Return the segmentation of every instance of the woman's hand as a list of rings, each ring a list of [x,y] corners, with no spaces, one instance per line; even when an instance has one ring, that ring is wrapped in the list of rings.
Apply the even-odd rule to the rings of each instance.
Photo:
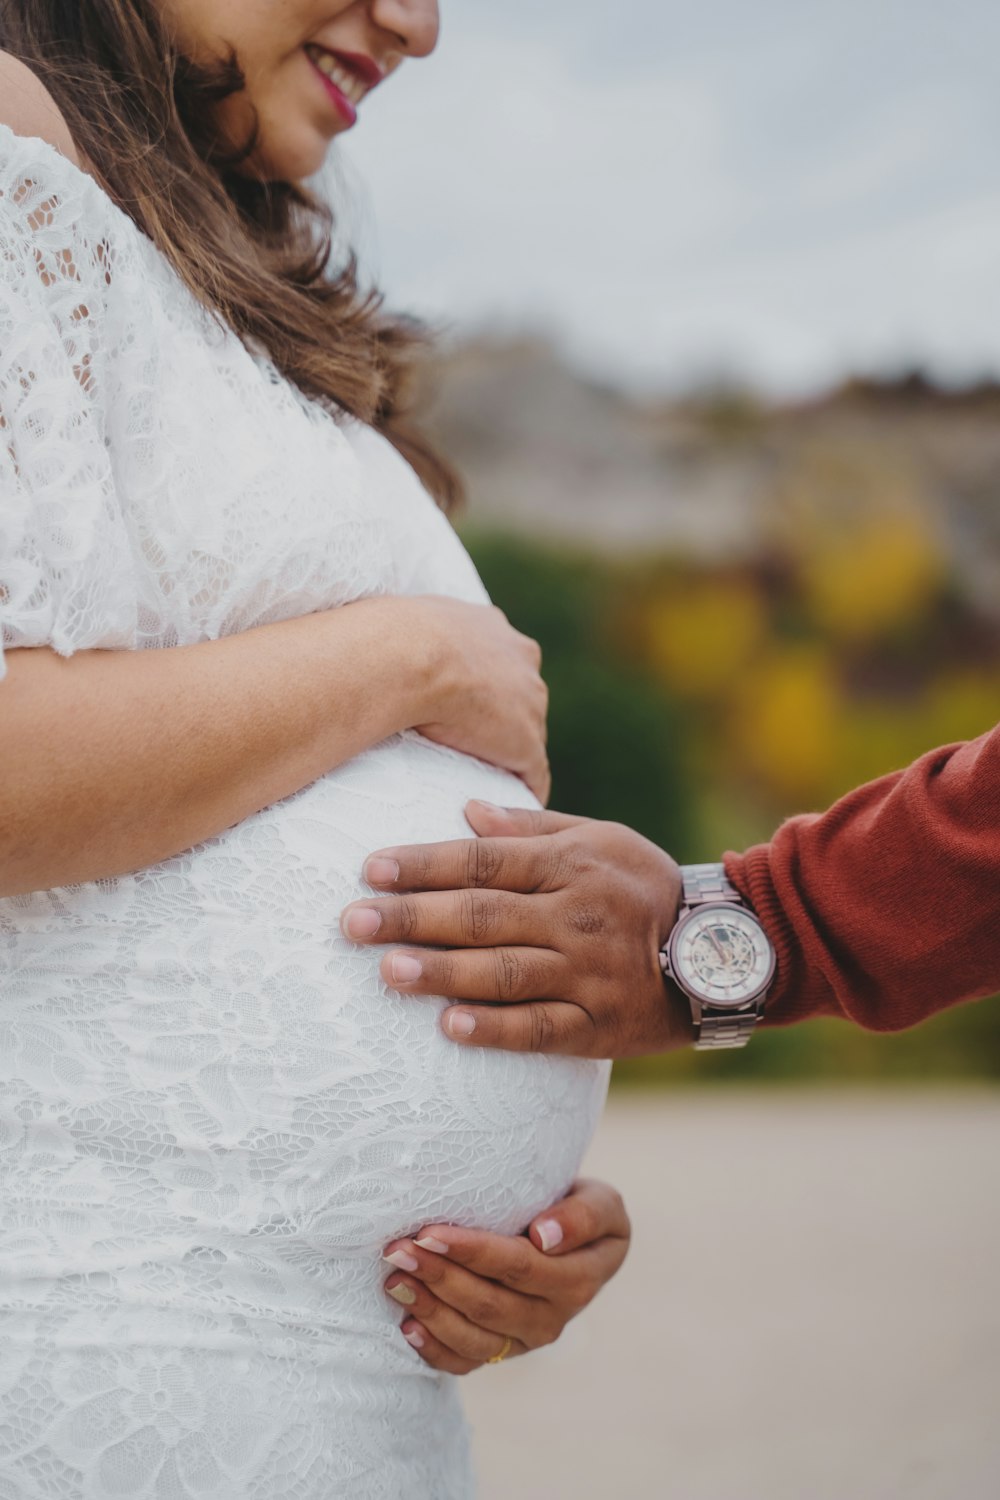
[[[402,1324],[402,1334],[428,1364],[442,1372],[465,1375],[500,1356],[516,1357],[556,1341],[569,1321],[584,1309],[622,1266],[628,1251],[632,1229],[620,1195],[606,1184],[580,1180],[564,1200],[534,1220],[525,1236],[512,1237],[445,1226],[431,1226],[414,1238],[389,1245],[385,1259],[397,1268],[385,1283],[388,1294],[408,1312]]]
[[[435,700],[433,718],[413,726],[428,738],[495,764],[521,777],[544,805],[547,801],[551,784],[546,752],[548,692],[540,673],[541,653],[538,644],[512,627],[500,608],[427,595],[408,602],[422,615],[412,626],[431,644]]]

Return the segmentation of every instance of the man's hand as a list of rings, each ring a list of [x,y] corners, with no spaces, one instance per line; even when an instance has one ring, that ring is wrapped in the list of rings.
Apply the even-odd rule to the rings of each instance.
[[[404,1337],[434,1369],[462,1376],[499,1357],[516,1357],[558,1340],[568,1322],[586,1307],[622,1266],[629,1248],[631,1229],[621,1197],[614,1189],[596,1181],[580,1181],[565,1199],[534,1221],[526,1235],[513,1237],[446,1226],[431,1226],[412,1239],[393,1242],[384,1256],[394,1269],[385,1290],[408,1313],[400,1328]]]
[[[385,850],[369,858],[364,869],[368,884],[400,894],[354,903],[341,916],[344,935],[356,942],[408,945],[388,953],[380,965],[384,980],[405,995],[443,995],[463,1003],[444,1012],[444,1030],[455,1041],[476,1046],[602,1058],[623,1058],[661,1052],[692,1041],[691,1017],[684,1001],[663,982],[658,952],[677,919],[681,885],[678,867],[662,850],[626,827],[551,813],[501,809],[473,801],[466,810],[477,840]]]

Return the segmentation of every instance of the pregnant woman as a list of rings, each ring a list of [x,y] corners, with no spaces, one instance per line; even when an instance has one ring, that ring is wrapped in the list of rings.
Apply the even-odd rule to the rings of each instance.
[[[446,496],[448,472],[404,425],[408,334],[328,264],[321,213],[300,187],[377,82],[437,40],[433,0],[0,0],[0,466],[0,764],[0,1498],[225,1497],[243,1500],[467,1500],[473,1491],[457,1394],[400,1335],[399,1308],[383,1295],[382,1249],[432,1223],[515,1233],[570,1186],[604,1097],[604,1065],[455,1049],[438,1031],[439,1002],[392,1003],[379,981],[377,955],[340,937],[338,913],[361,894],[363,856],[373,847],[462,836],[467,798],[527,806],[548,789],[537,651],[490,607],[470,561],[422,482]]]

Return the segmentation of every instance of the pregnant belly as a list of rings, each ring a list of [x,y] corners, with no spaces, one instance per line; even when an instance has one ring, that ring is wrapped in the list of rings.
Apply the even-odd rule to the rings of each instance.
[[[176,1249],[175,1262],[205,1247],[248,1246],[326,1266],[363,1262],[374,1287],[378,1252],[387,1240],[435,1220],[517,1231],[572,1181],[601,1108],[608,1077],[602,1064],[456,1049],[439,1031],[441,1001],[402,999],[385,989],[377,973],[379,954],[344,942],[337,927],[341,907],[365,891],[359,876],[366,854],[388,844],[468,836],[462,810],[469,796],[527,805],[531,796],[511,777],[412,735],[378,747],[302,792],[191,852],[126,881],[51,894],[2,913],[0,957],[18,981],[5,1009],[0,1059],[6,1105],[48,1122],[45,1186],[59,1208],[98,1204],[101,1245],[121,1248],[123,1201],[129,1223]],[[38,1201],[38,1161],[27,1148],[6,1158],[21,1191]]]

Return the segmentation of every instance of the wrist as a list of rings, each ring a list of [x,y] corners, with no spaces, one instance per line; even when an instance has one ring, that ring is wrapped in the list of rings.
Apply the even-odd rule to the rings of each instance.
[[[432,595],[401,601],[406,607],[400,621],[403,634],[400,656],[408,662],[407,698],[410,716],[407,726],[430,732],[430,727],[454,723],[467,717],[470,701],[478,695],[480,683],[469,674],[470,660],[460,633],[466,623],[457,610],[470,608]]]
[[[700,1049],[745,1046],[762,1018],[764,1004],[775,977],[775,951],[755,911],[729,879],[721,862],[680,867],[683,892],[679,917],[660,956],[668,992],[678,990],[690,1009],[696,1046]]]
[[[362,749],[418,724],[427,703],[433,699],[436,675],[433,649],[426,623],[417,607],[420,601],[409,597],[389,596],[359,600],[311,618],[322,625],[317,654],[321,663],[315,695],[326,731],[335,731],[339,742],[338,715],[329,713],[330,705],[351,701],[355,706],[354,731]]]

